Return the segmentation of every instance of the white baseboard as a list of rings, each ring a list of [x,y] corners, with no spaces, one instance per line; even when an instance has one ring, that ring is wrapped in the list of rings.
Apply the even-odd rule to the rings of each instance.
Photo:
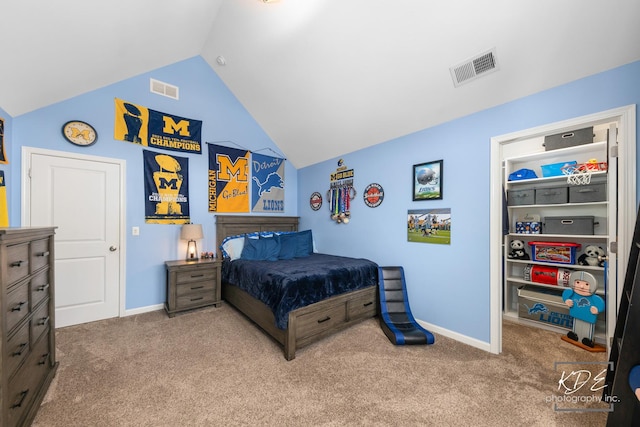
[[[157,305],[146,306],[128,310],[125,310],[123,317],[145,313],[164,309],[164,304],[155,304]]]
[[[435,334],[439,334],[479,349],[489,352],[491,352],[491,348],[490,343],[484,342],[438,326],[416,319],[417,322],[423,327],[429,331]],[[437,336],[436,338],[436,344],[437,342]]]

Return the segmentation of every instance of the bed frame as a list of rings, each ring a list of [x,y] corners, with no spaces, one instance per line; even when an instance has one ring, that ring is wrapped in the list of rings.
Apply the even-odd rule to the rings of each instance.
[[[276,327],[275,316],[269,307],[246,292],[236,287],[222,282],[222,298],[241,312],[260,327],[282,346],[286,360],[294,360],[296,350],[350,326],[353,324],[376,315],[378,308],[378,297],[377,286],[372,286],[336,296],[295,310],[289,313],[287,330],[282,330]],[[221,255],[219,247],[223,239],[228,236],[259,231],[298,231],[299,217],[267,216],[226,216],[216,215],[216,246],[219,258]]]

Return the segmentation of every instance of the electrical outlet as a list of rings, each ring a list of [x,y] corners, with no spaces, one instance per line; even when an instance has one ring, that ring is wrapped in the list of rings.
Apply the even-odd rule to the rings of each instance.
[[[132,235],[134,236],[138,236],[140,234],[140,230],[139,227],[132,227]]]

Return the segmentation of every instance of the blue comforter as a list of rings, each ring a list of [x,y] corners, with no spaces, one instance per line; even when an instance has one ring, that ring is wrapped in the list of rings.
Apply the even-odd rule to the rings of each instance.
[[[288,312],[309,305],[336,295],[371,286],[377,286],[377,264],[368,260],[314,253],[308,257],[274,261],[252,261],[239,259],[232,261],[224,261],[222,271],[222,281],[242,289],[271,308],[275,316],[277,328],[286,329],[288,321]]]

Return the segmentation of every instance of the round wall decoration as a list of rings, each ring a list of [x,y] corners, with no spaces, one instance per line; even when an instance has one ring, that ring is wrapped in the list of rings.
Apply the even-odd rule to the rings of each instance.
[[[316,211],[320,209],[322,205],[322,197],[320,193],[318,192],[313,192],[310,198],[310,206],[312,210]]]
[[[94,127],[87,123],[79,120],[73,120],[65,123],[62,128],[62,133],[66,140],[75,145],[80,146],[88,146],[94,144],[98,138],[97,132]]]
[[[379,184],[375,183],[371,183],[365,188],[363,196],[365,204],[369,207],[373,208],[378,207],[382,203],[384,196],[384,190]]]

